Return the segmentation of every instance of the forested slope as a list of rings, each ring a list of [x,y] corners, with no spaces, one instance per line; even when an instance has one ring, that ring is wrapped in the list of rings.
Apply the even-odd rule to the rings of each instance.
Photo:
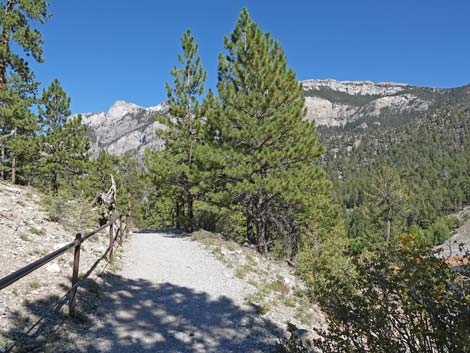
[[[418,116],[404,124],[397,123],[398,127],[376,127],[361,131],[344,129],[340,132],[323,131],[322,141],[326,148],[322,162],[330,178],[336,186],[336,198],[343,206],[347,214],[349,235],[355,236],[364,231],[375,229],[369,223],[390,217],[396,233],[403,231],[414,225],[427,229],[440,217],[457,210],[470,202],[469,148],[470,144],[470,110],[467,104],[455,104]],[[388,206],[393,209],[390,215],[383,215]],[[395,195],[395,200],[387,201],[387,197]],[[383,168],[390,177],[388,182]],[[434,239],[438,243],[444,239]],[[399,204],[391,205],[394,201]],[[388,188],[389,195],[385,194]]]

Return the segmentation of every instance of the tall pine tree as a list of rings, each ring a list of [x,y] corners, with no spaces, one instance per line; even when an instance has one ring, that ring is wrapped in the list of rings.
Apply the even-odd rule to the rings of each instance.
[[[203,137],[204,126],[201,105],[199,101],[203,93],[206,76],[198,55],[198,46],[195,42],[190,30],[186,30],[181,40],[183,54],[178,56],[179,66],[175,66],[171,72],[174,79],[173,86],[166,84],[170,117],[160,116],[158,121],[167,126],[167,129],[161,129],[157,131],[157,135],[166,141],[165,150],[155,152],[152,157],[148,158],[149,169],[154,173],[159,187],[168,191],[175,203],[175,209],[176,225],[184,227],[188,231],[192,231],[194,226],[194,201],[198,196],[200,190],[199,186],[200,180],[200,162],[201,144]]]
[[[62,88],[59,81],[55,79],[48,88],[43,90],[39,111],[39,115],[42,133],[41,150],[40,168],[44,176],[50,180],[51,191],[55,194],[58,192],[61,182],[67,180],[67,184],[73,183],[78,177],[84,174],[87,169],[89,158],[89,140],[85,136],[86,128],[81,122],[81,115],[68,119],[71,113],[70,108],[70,99]]]
[[[9,81],[21,80],[25,85],[32,77],[28,62],[13,49],[19,48],[23,50],[27,56],[31,56],[38,62],[43,62],[42,47],[43,42],[41,33],[33,26],[37,23],[42,24],[48,19],[49,15],[47,10],[48,4],[46,0],[0,0],[0,104],[3,109],[15,110],[12,107],[8,108],[8,102],[15,95],[11,88],[7,88]],[[0,128],[2,137],[8,136],[5,140],[11,137],[15,146],[21,145],[16,137],[23,130],[30,131],[23,126],[30,126],[31,115],[22,110],[22,114],[16,115],[14,120],[2,121]],[[11,158],[11,181],[16,184],[17,159],[18,161],[17,149],[8,150],[8,145],[2,143],[0,157],[3,163],[6,155]],[[16,92],[17,98],[21,98],[21,92]],[[27,121],[18,121],[23,118]]]
[[[218,90],[221,109],[209,122],[215,135],[212,140],[218,142],[220,151],[225,160],[221,177],[225,182],[219,193],[226,195],[234,203],[242,205],[245,213],[247,237],[257,245],[260,252],[266,253],[276,239],[287,238],[293,257],[297,252],[299,236],[309,223],[322,220],[322,208],[329,203],[329,185],[323,173],[315,164],[322,150],[317,143],[317,136],[313,123],[303,120],[306,112],[302,88],[292,70],[287,68],[287,61],[280,44],[267,33],[263,32],[250,17],[248,11],[243,9],[234,30],[225,40],[226,53],[219,56]]]

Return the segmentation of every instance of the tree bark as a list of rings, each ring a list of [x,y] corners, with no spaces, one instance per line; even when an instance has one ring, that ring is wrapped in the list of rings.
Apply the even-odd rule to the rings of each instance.
[[[12,151],[12,155],[11,174],[11,180],[12,184],[16,184],[16,168],[17,168],[16,164],[17,160],[15,155]],[[12,135],[14,139],[16,138],[17,130],[16,126],[13,130],[13,134]]]
[[[127,194],[127,224],[131,224],[132,220],[132,214],[131,201],[132,195],[130,191],[128,191]]]
[[[254,232],[254,225],[253,206],[253,202],[250,196],[250,199],[246,208],[246,229],[248,242],[251,244],[256,244],[256,238]]]
[[[180,227],[180,206],[179,201],[176,201],[175,206],[175,226],[178,230]]]
[[[188,191],[187,202],[188,213],[187,216],[187,222],[186,231],[191,232],[192,232],[194,227],[193,224],[194,217],[193,210],[193,197],[191,193],[189,192]]]
[[[387,226],[386,237],[386,241],[388,245],[390,239],[391,233],[391,226],[392,214],[392,210],[390,207],[388,210]]]
[[[51,182],[52,190],[53,194],[57,194],[58,192],[58,186],[57,173],[54,169],[54,171],[52,171],[52,178]]]
[[[5,156],[5,148],[2,146],[0,153],[0,165],[2,169],[0,171],[0,177],[3,181],[5,178],[5,174],[3,169]]]

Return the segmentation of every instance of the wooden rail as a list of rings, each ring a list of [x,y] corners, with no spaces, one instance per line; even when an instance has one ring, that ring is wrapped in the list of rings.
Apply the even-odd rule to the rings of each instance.
[[[125,216],[121,215],[110,219],[106,224],[90,232],[83,234],[80,233],[76,234],[75,240],[52,252],[47,255],[0,279],[0,290],[9,286],[55,259],[65,253],[69,249],[74,248],[74,259],[72,277],[72,283],[70,291],[69,304],[69,315],[74,317],[76,304],[76,295],[80,280],[79,275],[79,268],[81,244],[99,232],[109,227],[109,244],[105,254],[109,255],[109,261],[112,261],[113,255],[113,248],[117,239],[121,246],[124,234],[128,235],[129,231],[128,226],[128,215]],[[93,267],[91,271],[95,269]]]

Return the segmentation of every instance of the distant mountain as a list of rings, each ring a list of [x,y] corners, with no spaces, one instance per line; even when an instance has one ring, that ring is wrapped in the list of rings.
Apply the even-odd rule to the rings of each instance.
[[[122,101],[116,101],[107,112],[95,113],[86,113],[82,114],[84,124],[88,126],[91,143],[94,157],[102,150],[114,155],[122,155],[128,151],[133,151],[140,155],[142,155],[145,148],[160,149],[163,147],[163,141],[156,136],[155,131],[159,128],[164,128],[164,126],[155,121],[155,116],[159,114],[163,115],[168,113],[168,107],[163,103],[152,107],[146,108],[130,103]]]
[[[403,83],[383,82],[375,83],[368,81],[338,81],[330,79],[323,80],[310,80],[302,81],[308,111],[307,119],[315,121],[318,126],[329,127],[340,127],[348,129],[360,128],[364,129],[371,126],[395,126],[407,122],[425,112],[451,104],[456,104],[469,98],[470,87],[466,86],[449,89],[443,89],[413,86]]]
[[[341,131],[363,131],[370,127],[393,127],[398,126],[434,109],[468,100],[470,96],[470,87],[466,86],[450,89],[442,89],[412,86],[401,83],[384,82],[376,83],[368,81],[338,81],[330,79],[323,80],[307,80],[301,82],[304,88],[307,110],[306,119],[313,121],[319,126],[322,134],[341,134]],[[84,118],[84,123],[88,126],[94,155],[103,150],[115,155],[121,155],[130,150],[142,155],[144,148],[161,149],[164,142],[155,136],[155,130],[163,127],[153,119],[158,114],[168,114],[168,107],[163,103],[152,107],[146,108],[122,101],[118,101],[106,112],[81,114]]]

